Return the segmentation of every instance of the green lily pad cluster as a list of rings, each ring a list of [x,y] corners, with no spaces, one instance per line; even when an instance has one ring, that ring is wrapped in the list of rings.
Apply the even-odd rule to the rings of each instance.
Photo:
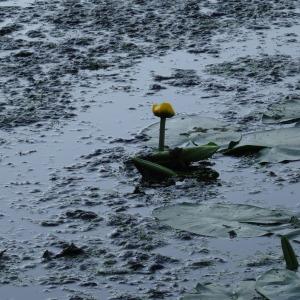
[[[193,292],[183,296],[180,300],[198,300],[237,299],[244,300],[261,299],[278,300],[289,299],[294,300],[299,299],[300,291],[300,277],[297,271],[298,267],[298,262],[292,247],[289,242],[287,236],[294,240],[299,241],[300,229],[298,218],[287,211],[272,210],[251,205],[218,203],[213,204],[205,203],[198,204],[182,203],[158,208],[153,211],[153,216],[162,223],[176,229],[190,232],[204,236],[227,238],[236,238],[234,237],[247,238],[275,234],[281,237],[282,248],[286,265],[286,269],[271,269],[263,274],[254,281],[243,281],[235,288],[224,287],[213,284],[206,285],[198,284]],[[283,231],[285,235],[282,236]]]
[[[280,300],[295,300],[299,299],[300,291],[300,277],[297,271],[298,267],[298,262],[293,250],[287,238],[282,236],[281,240],[283,252],[287,267],[286,269],[272,269],[267,271],[258,277],[256,281],[252,280],[243,281],[235,288],[224,287],[213,284],[202,285],[198,283],[193,292],[184,295],[180,300],[216,300],[220,299],[229,300],[250,300],[257,299]]]
[[[133,163],[145,179],[154,179],[159,180],[171,177],[182,176],[192,174],[193,168],[188,168],[192,163],[211,158],[217,151],[225,155],[238,156],[255,155],[259,163],[271,163],[288,162],[300,160],[300,132],[298,123],[293,127],[273,129],[242,134],[234,127],[230,126],[226,123],[212,118],[205,118],[194,115],[187,116],[178,116],[169,120],[166,130],[166,148],[168,150],[157,152],[147,156],[133,158]],[[152,148],[156,147],[157,139],[160,123],[154,123],[141,132],[148,137],[147,145]],[[294,112],[289,105],[280,119],[278,116],[276,121],[295,122],[300,118],[300,111],[296,108]]]
[[[241,138],[241,133],[237,131],[238,128],[230,126],[225,122],[213,118],[205,117],[200,117],[197,115],[179,115],[169,120],[166,126],[166,144],[170,149],[178,147],[182,147],[184,148],[199,145],[203,145],[212,142],[218,145],[222,149],[227,149],[232,141],[238,142]],[[157,147],[157,133],[158,133],[160,124],[157,122],[144,129],[141,133],[149,138],[146,145],[152,148]]]
[[[233,130],[230,131],[226,123],[210,118],[200,118],[194,114],[193,116],[178,116],[168,120],[166,131],[166,150],[157,152],[147,156],[141,157],[136,157],[131,160],[135,166],[145,179],[151,179],[159,180],[174,177],[195,177],[201,180],[209,181],[218,177],[218,173],[211,169],[202,166],[197,168],[191,164],[211,158],[215,153],[221,149],[226,149],[232,140],[238,140],[241,138],[240,134]],[[157,133],[159,132],[161,124],[158,122],[143,130],[142,133],[150,138],[146,144],[151,148],[157,148]]]
[[[253,132],[242,134],[235,128],[221,121],[210,118],[204,118],[197,116],[177,116],[168,122],[166,138],[166,143],[170,148],[179,147],[183,148],[212,142],[219,146],[218,151],[226,155],[237,156],[256,155],[257,159],[260,163],[270,163],[287,162],[300,160],[300,136],[299,123],[293,127],[283,128]],[[141,132],[149,137],[148,146],[153,147],[159,124],[155,123]],[[300,110],[295,115],[300,117]],[[295,121],[299,119],[295,118],[290,120]]]
[[[213,143],[208,143],[208,144],[201,146],[185,148],[176,148],[172,150],[163,151],[154,153],[145,157],[136,157],[132,159],[135,166],[142,175],[144,177],[142,178],[159,180],[179,176],[187,176],[195,171],[197,174],[197,168],[190,167],[191,163],[196,162],[210,158],[219,148],[219,146]],[[213,177],[218,177],[217,172],[214,172],[215,176]]]
[[[298,261],[288,239],[300,242],[300,225],[299,216],[286,211],[273,210],[245,204],[207,203],[196,204],[183,203],[156,208],[153,212],[153,216],[163,224],[178,230],[186,231],[203,236],[222,238],[248,238],[268,235],[276,235],[281,237],[282,248],[286,264],[286,270],[274,269],[270,270],[258,277],[256,281],[244,281],[236,288],[221,287],[214,284],[204,285],[198,284],[194,292],[184,295],[181,300],[201,300],[234,299],[238,300],[257,299],[282,300],[287,299],[293,300],[300,299],[300,276],[298,272]],[[144,159],[134,158],[134,164],[145,177],[151,177],[155,171],[155,176],[163,175],[167,177],[178,176],[182,170],[187,170],[191,163],[209,158],[217,152],[227,155],[238,156],[255,155],[260,163],[268,163],[287,162],[300,160],[300,123],[296,123],[300,120],[300,100],[294,99],[285,104],[281,104],[271,109],[268,114],[264,114],[262,119],[263,123],[274,124],[296,124],[292,127],[260,131],[241,134],[237,129],[223,122],[209,118],[200,118],[196,116],[177,116],[168,122],[166,138],[166,144],[171,150],[155,153]],[[155,139],[160,124],[154,124],[145,129],[142,133],[150,138],[147,143],[149,147],[155,147]]]

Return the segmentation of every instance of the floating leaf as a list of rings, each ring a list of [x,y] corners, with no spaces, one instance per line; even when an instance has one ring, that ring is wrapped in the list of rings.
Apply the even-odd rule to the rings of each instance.
[[[167,121],[166,126],[166,144],[169,148],[182,147],[188,147],[205,144],[212,142],[222,147],[226,149],[231,141],[239,141],[241,137],[240,133],[234,131],[235,129],[228,124],[219,120],[211,118],[200,117],[196,115],[188,115],[184,116],[177,116]],[[154,148],[157,147],[159,130],[159,122],[151,125],[142,131],[142,133],[151,138],[147,141],[147,145]]]
[[[254,154],[258,154],[258,159],[261,163],[276,162],[286,162],[300,160],[300,134],[299,125],[291,128],[285,128],[249,133],[242,136],[236,129],[221,121],[211,118],[204,118],[195,116],[188,116],[176,117],[170,120],[167,125],[166,140],[166,145],[171,148],[180,147],[185,148],[205,144],[211,142],[216,143],[225,154],[239,156]],[[141,132],[151,139],[146,143],[152,147],[156,148],[159,130],[159,123],[155,123]]]
[[[155,153],[145,158],[146,159],[164,166],[172,168],[181,168],[187,166],[189,163],[204,160],[209,158],[219,149],[218,145],[213,143],[209,143],[209,144],[201,146],[196,147],[184,148],[176,148],[172,150],[168,151],[164,151]]]
[[[194,293],[187,294],[182,297],[181,300],[247,300],[260,299],[255,291],[255,281],[242,281],[239,286],[239,287],[235,289],[223,287],[214,284],[204,285],[198,284],[195,289]]]
[[[174,171],[170,169],[160,165],[143,159],[137,158],[133,158],[132,160],[135,166],[142,175],[144,178],[151,179],[154,181],[167,178],[172,177],[177,175]]]
[[[255,288],[258,293],[262,295],[267,299],[272,300],[298,300],[300,297],[300,278],[297,272],[286,270],[271,269],[259,277],[257,280]]]
[[[280,211],[268,209],[250,205],[238,204],[210,204],[206,203],[200,204],[195,204],[184,203],[163,207],[158,208],[153,211],[153,215],[164,224],[168,225],[176,229],[182,230],[205,236],[218,237],[250,237],[261,236],[272,233],[282,224],[289,223],[291,216],[288,214]]]
[[[284,124],[293,123],[299,121],[300,121],[300,97],[298,96],[293,96],[288,98],[285,102],[273,105],[269,108],[268,112],[264,113],[262,119],[263,122],[268,124],[279,123]]]
[[[205,143],[209,141],[218,145],[220,150],[230,149],[240,142],[240,141],[242,137],[241,133],[234,131],[226,131],[228,132],[215,133],[197,134],[195,133],[190,135],[190,141],[186,143],[182,145],[182,146],[186,147],[191,144],[196,145],[200,145]]]
[[[300,131],[298,127],[293,127],[291,128],[285,128],[263,131],[256,132],[243,135],[241,141],[235,146],[231,149],[227,150],[225,153],[229,155],[241,156],[255,153],[259,152],[259,160],[261,163],[274,162],[284,162],[300,160]]]

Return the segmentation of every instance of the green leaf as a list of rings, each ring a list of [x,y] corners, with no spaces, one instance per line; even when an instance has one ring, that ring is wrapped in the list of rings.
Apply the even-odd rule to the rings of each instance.
[[[271,269],[259,277],[257,280],[255,288],[258,293],[262,295],[267,299],[272,300],[300,300],[300,278],[298,273],[288,270]]]
[[[220,150],[224,150],[224,154],[238,156],[240,156],[256,154],[260,163],[266,163],[287,162],[300,160],[300,134],[299,125],[291,128],[283,128],[271,130],[255,132],[246,134],[241,137],[241,133],[237,132],[237,129],[228,124],[212,118],[204,118],[195,116],[178,116],[167,121],[166,144],[170,148],[180,147],[185,148],[206,144],[212,142],[218,145]],[[156,148],[158,143],[159,123],[155,123],[141,132],[150,138],[147,142],[148,146]]]
[[[166,135],[165,143],[169,148],[182,147],[189,147],[197,145],[203,145],[212,142],[218,145],[223,149],[228,148],[229,143],[232,141],[239,141],[242,135],[234,130],[237,130],[228,124],[216,119],[197,116],[198,115],[187,115],[185,116],[177,116],[171,119],[168,119],[166,123]],[[153,148],[157,148],[159,131],[159,122],[151,125],[142,131],[149,139],[146,144]]]
[[[287,237],[286,236],[282,236],[281,239],[281,244],[284,257],[286,264],[287,269],[292,270],[297,270],[299,265],[294,251]]]
[[[211,142],[206,145],[196,147],[184,148],[182,152],[182,158],[185,162],[189,163],[190,162],[194,162],[207,159],[211,157],[219,148],[220,147],[216,144]]]
[[[158,208],[153,211],[153,216],[159,220],[160,222],[173,228],[186,231],[205,236],[218,237],[250,237],[261,236],[272,233],[279,228],[281,224],[287,225],[291,218],[290,214],[283,212],[250,205],[238,204],[210,204],[206,203],[200,204],[195,204],[184,203],[163,207]]]
[[[176,148],[173,150],[154,153],[154,154],[145,158],[148,160],[161,165],[172,168],[183,168],[189,164],[189,163],[204,160],[210,158],[219,148],[219,146],[213,143],[209,143],[206,145],[196,147],[184,148]]]
[[[289,128],[283,128],[271,130],[255,132],[243,135],[242,139],[237,145],[223,153],[230,155],[239,156],[252,154],[254,153],[258,153],[258,158],[261,163],[276,162],[284,162],[300,160],[300,131],[298,127],[293,127]]]
[[[214,284],[203,285],[199,284],[196,287],[194,292],[189,294],[184,295],[180,300],[248,300],[259,299],[258,295],[255,291],[255,281],[242,281],[239,286],[239,287],[234,289],[226,287],[219,286]]]
[[[170,169],[155,163],[142,159],[136,157],[132,159],[133,163],[138,170],[142,175],[145,178],[155,181],[175,176],[177,176],[177,173]]]

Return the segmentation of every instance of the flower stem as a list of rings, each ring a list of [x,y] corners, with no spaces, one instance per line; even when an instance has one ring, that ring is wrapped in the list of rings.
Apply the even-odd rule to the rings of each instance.
[[[166,118],[162,117],[160,119],[160,125],[159,142],[159,151],[164,151],[165,143],[165,130]]]

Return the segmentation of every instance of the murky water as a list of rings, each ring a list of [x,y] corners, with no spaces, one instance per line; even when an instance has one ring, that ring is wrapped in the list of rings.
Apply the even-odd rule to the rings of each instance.
[[[129,41],[137,45],[119,45],[112,40],[117,31],[106,29],[97,34],[98,26],[90,27],[93,15],[80,15],[81,22],[76,23],[71,12],[77,5],[82,12],[93,12],[101,3],[85,1],[40,2],[34,1],[1,1],[0,7],[20,6],[17,16],[7,8],[1,20],[0,29],[10,23],[21,23],[23,27],[1,38],[1,66],[7,67],[8,77],[1,73],[2,82],[0,103],[5,103],[4,116],[12,115],[1,123],[0,155],[1,171],[0,177],[1,203],[0,232],[1,236],[0,249],[8,250],[1,260],[3,268],[0,278],[1,299],[177,299],[183,293],[189,291],[199,282],[231,283],[246,278],[254,278],[270,266],[250,267],[246,263],[268,255],[273,258],[271,266],[281,266],[281,251],[278,238],[232,239],[213,239],[195,236],[182,237],[179,233],[159,225],[151,216],[152,210],[160,205],[185,201],[198,203],[202,201],[240,203],[299,211],[299,162],[266,166],[260,166],[247,160],[217,156],[213,159],[214,167],[221,175],[218,184],[207,185],[189,181],[168,187],[141,187],[142,194],[132,193],[139,184],[139,174],[127,170],[124,162],[143,147],[143,142],[135,140],[135,135],[148,125],[157,121],[150,111],[152,103],[164,100],[170,100],[179,114],[198,114],[228,121],[246,132],[273,127],[261,124],[259,113],[279,98],[291,93],[298,93],[299,73],[292,76],[282,75],[280,80],[267,84],[258,76],[253,78],[225,76],[221,71],[218,75],[209,74],[208,68],[225,62],[234,63],[242,56],[257,59],[264,57],[286,56],[290,62],[298,63],[300,55],[300,26],[297,20],[297,8],[290,9],[286,17],[279,15],[277,21],[268,21],[269,28],[255,30],[250,16],[244,17],[226,7],[225,16],[210,20],[217,24],[202,34],[200,46],[187,25],[182,36],[175,27],[170,29],[171,37],[163,37],[147,28],[148,38],[137,34]],[[85,250],[85,255],[72,258],[42,259],[45,250],[58,253],[71,241]],[[39,101],[39,93],[50,102],[39,106],[36,112],[28,115],[29,123],[14,123],[31,104]],[[78,209],[95,212],[98,217],[95,221],[67,217],[66,213]],[[210,15],[227,1],[206,1],[200,8],[201,13]],[[180,79],[156,81],[155,75],[169,76],[182,69],[190,79],[189,83]],[[97,68],[83,64],[91,57],[104,59],[111,67]],[[20,60],[13,55],[23,50],[39,53],[32,61]],[[209,266],[194,268],[193,263],[204,260],[211,262]],[[141,11],[151,12],[151,4],[144,5],[136,3]],[[41,66],[32,84],[30,75],[36,65]],[[278,67],[279,59],[273,59],[270,69]],[[100,49],[107,41],[111,40],[107,51]],[[165,10],[156,1],[152,1],[160,12]],[[60,13],[66,24],[60,23],[56,18]],[[123,29],[132,35],[134,31],[130,26]],[[129,12],[122,6],[119,11],[121,15]],[[275,8],[270,13],[275,19],[276,5],[270,1]],[[80,65],[78,73],[68,69]],[[173,23],[166,10],[166,22]],[[66,117],[69,112],[77,113],[72,118]],[[86,36],[93,40],[80,43]],[[15,45],[20,38],[24,40],[20,46]],[[9,69],[11,65],[20,66],[15,70]],[[300,247],[295,244],[295,250],[300,253]],[[179,13],[182,5],[176,3]],[[171,46],[163,51],[165,43]],[[34,97],[25,88],[35,92]],[[26,74],[19,73],[23,67]],[[188,47],[195,42],[197,47]],[[24,111],[17,110],[19,104]],[[56,92],[56,85],[62,89]],[[39,87],[39,80],[44,81]]]
[[[26,7],[35,2],[35,0],[5,0],[0,2],[0,6],[5,6],[22,7]]]

